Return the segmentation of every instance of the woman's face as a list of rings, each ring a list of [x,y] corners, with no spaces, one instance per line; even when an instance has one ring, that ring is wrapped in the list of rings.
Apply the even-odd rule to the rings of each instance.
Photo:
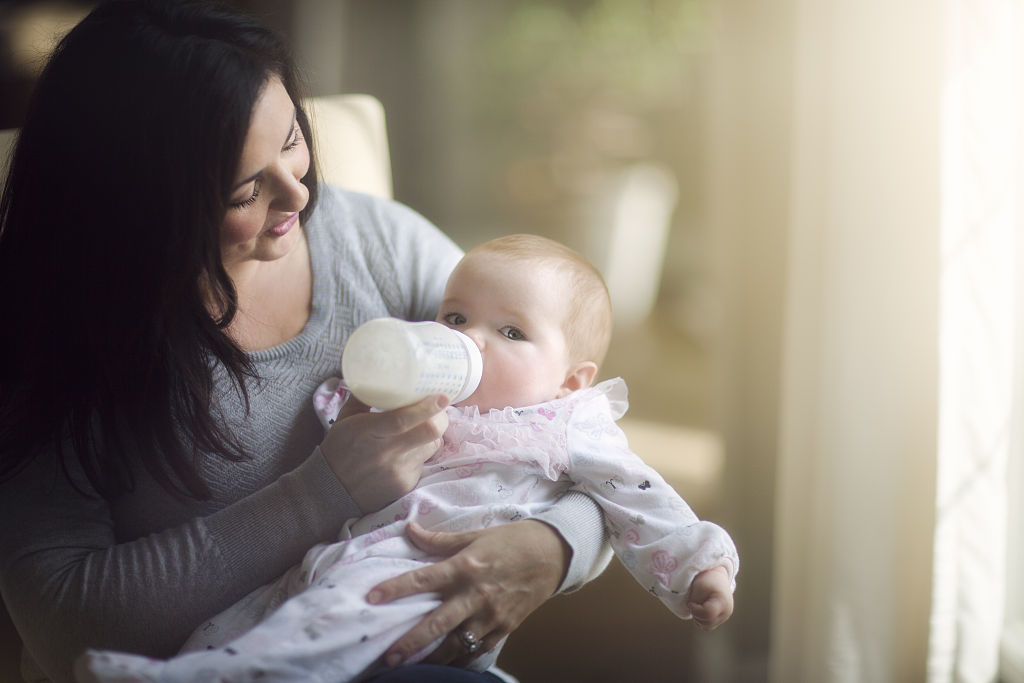
[[[309,150],[296,120],[294,104],[278,77],[271,76],[254,106],[230,200],[231,204],[221,226],[221,250],[223,263],[229,273],[237,274],[238,268],[247,263],[273,261],[287,255],[300,241],[301,234],[297,215],[306,205],[309,195],[308,189],[300,180],[307,173],[310,162]]]

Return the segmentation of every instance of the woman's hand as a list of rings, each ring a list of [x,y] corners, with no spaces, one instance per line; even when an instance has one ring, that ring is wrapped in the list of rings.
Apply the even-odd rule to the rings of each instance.
[[[377,511],[414,488],[421,475],[423,464],[441,447],[441,438],[448,425],[448,417],[444,409],[448,403],[447,397],[436,394],[409,406],[381,413],[371,413],[367,407],[350,397],[343,408],[338,420],[330,429],[321,445],[321,449],[331,468],[363,512]]]
[[[408,535],[415,545],[431,554],[449,557],[435,565],[411,571],[377,585],[366,598],[372,603],[386,603],[405,596],[427,592],[439,593],[443,603],[387,650],[383,659],[388,666],[396,666],[441,637],[446,639],[427,659],[428,663],[465,666],[476,657],[490,650],[524,621],[527,616],[555,592],[565,576],[571,551],[556,530],[540,521],[524,520],[482,530],[457,533],[429,532],[414,523],[408,524]],[[470,650],[463,636],[468,632],[480,644],[478,649]]]

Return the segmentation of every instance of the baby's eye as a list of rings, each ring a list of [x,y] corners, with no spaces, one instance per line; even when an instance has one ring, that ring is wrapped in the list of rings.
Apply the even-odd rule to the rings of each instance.
[[[449,313],[443,316],[443,320],[448,324],[454,326],[458,326],[463,325],[467,322],[465,316],[456,312],[452,312],[454,313]]]
[[[525,335],[519,328],[512,326],[506,326],[499,329],[499,332],[508,339],[517,341],[526,339]]]

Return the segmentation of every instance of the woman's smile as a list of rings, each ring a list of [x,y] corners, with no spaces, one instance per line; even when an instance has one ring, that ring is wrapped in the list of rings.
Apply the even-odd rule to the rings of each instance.
[[[282,236],[288,233],[291,229],[298,222],[299,212],[293,213],[286,219],[277,225],[269,229],[268,233],[275,236]]]

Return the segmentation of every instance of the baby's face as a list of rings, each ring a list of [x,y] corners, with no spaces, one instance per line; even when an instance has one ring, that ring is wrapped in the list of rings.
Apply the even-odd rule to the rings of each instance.
[[[470,255],[461,261],[449,279],[437,320],[469,336],[479,346],[483,359],[483,373],[479,388],[461,405],[475,405],[482,411],[533,405],[570,393],[563,385],[570,368],[563,323],[569,314],[568,278],[548,266],[484,252]]]

